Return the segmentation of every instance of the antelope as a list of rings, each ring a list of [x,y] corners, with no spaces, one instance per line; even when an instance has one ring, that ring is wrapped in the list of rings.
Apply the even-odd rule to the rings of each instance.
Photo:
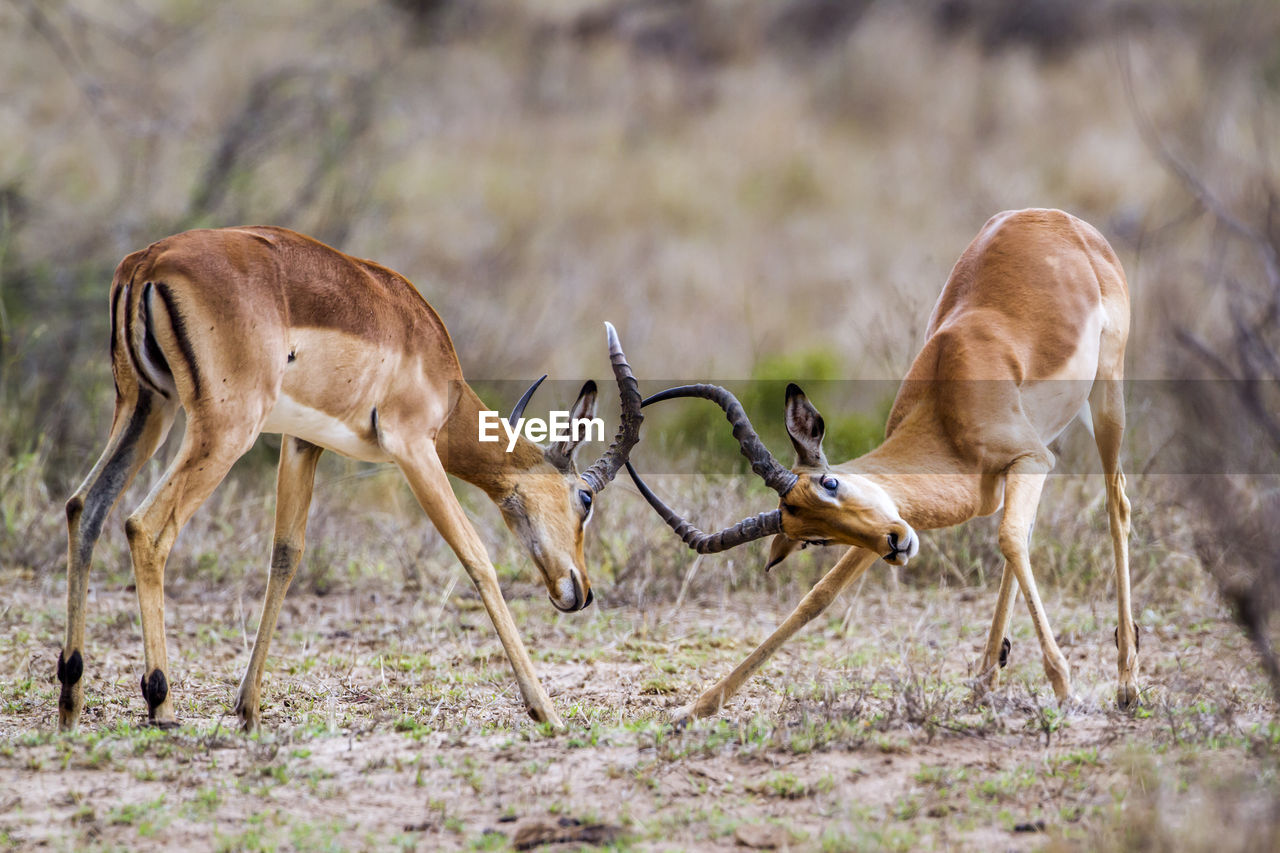
[[[75,728],[83,707],[85,608],[91,556],[103,524],[120,495],[164,440],[180,407],[186,411],[186,433],[168,470],[125,524],[141,614],[145,662],[141,685],[150,723],[165,726],[175,723],[165,640],[163,579],[166,559],[180,530],[260,433],[282,433],[270,572],[256,638],[233,708],[247,731],[259,726],[261,679],[282,600],[301,560],[317,462],[324,449],[363,461],[396,463],[420,504],[467,571],[498,633],[528,712],[535,720],[564,728],[522,644],[485,547],[450,487],[448,473],[479,486],[499,507],[506,523],[529,551],[556,609],[577,612],[594,600],[584,558],[584,533],[597,496],[615,476],[638,437],[640,394],[614,328],[605,323],[612,368],[622,396],[622,421],[612,446],[579,477],[573,459],[580,441],[561,441],[544,448],[521,436],[510,453],[503,444],[478,441],[478,419],[485,406],[464,379],[451,338],[438,315],[406,278],[383,266],[352,257],[298,233],[279,228],[251,227],[190,231],[171,236],[125,258],[115,272],[110,294],[110,352],[117,397],[109,440],[92,472],[68,502],[68,614],[66,638],[57,666],[60,729]],[[593,418],[598,390],[589,380],[573,406],[572,418]],[[522,396],[509,420],[516,423],[541,379]]]
[[[1005,633],[1019,588],[1025,597],[1042,652],[1044,668],[1059,702],[1070,696],[1070,672],[1050,627],[1029,562],[1029,539],[1044,481],[1056,460],[1047,446],[1078,415],[1092,431],[1102,461],[1117,585],[1118,705],[1137,704],[1138,636],[1131,612],[1128,554],[1130,511],[1119,456],[1125,420],[1122,386],[1124,353],[1129,327],[1128,289],[1122,267],[1106,239],[1090,225],[1059,210],[1025,210],[1000,213],[989,220],[955,264],[928,322],[926,339],[900,387],[888,420],[885,441],[872,452],[841,464],[831,465],[823,452],[824,420],[797,384],[786,388],[785,423],[797,460],[790,470],[775,460],[757,436],[738,401],[726,389],[711,385],[680,386],[650,396],[642,405],[679,397],[704,397],[722,406],[752,470],[780,495],[780,507],[707,535],[674,513],[642,481],[629,460],[626,464],[642,495],[684,542],[700,553],[715,553],[773,534],[766,571],[806,544],[841,544],[851,546],[782,623],[744,662],[675,715],[679,722],[716,713],[785,641],[818,615],[879,558],[901,566],[919,551],[918,530],[938,529],[1003,510],[997,539],[1005,561],[994,615],[974,684],[979,694],[994,687],[1011,647]]]

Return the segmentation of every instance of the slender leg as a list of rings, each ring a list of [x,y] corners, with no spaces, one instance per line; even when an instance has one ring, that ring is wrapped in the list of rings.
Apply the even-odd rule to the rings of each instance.
[[[999,546],[1006,559],[1006,572],[1012,571],[1027,601],[1033,623],[1042,649],[1045,671],[1059,700],[1065,700],[1070,695],[1070,673],[1068,665],[1056,642],[1040,599],[1029,561],[1029,537],[1048,467],[1042,460],[1034,457],[1023,457],[1016,461],[1006,474],[1005,491],[1005,508],[999,530]]]
[[[877,558],[876,553],[855,547],[848,550],[828,573],[822,577],[781,625],[733,671],[704,692],[692,705],[680,710],[675,716],[677,725],[691,718],[705,717],[717,712],[741,687],[777,650],[784,643],[805,625],[824,611],[838,594],[859,578]]]
[[[277,483],[277,499],[271,563],[268,583],[251,658],[238,692],[235,707],[245,731],[257,730],[260,719],[260,689],[267,653],[285,595],[299,565],[305,544],[307,517],[312,497],[316,467],[323,449],[300,439],[284,436],[282,442]]]
[[[1006,664],[1008,627],[1013,608],[1017,598],[1018,589],[1014,572],[1006,565],[1003,571],[994,615],[976,683],[979,692],[984,692],[995,688],[999,681],[999,670]]]
[[[131,483],[142,466],[162,443],[173,421],[177,407],[152,392],[135,391],[133,400],[118,399],[111,434],[106,448],[92,471],[66,505],[68,525],[68,562],[67,627],[65,643],[59,658],[57,674],[62,686],[59,701],[59,728],[66,732],[77,725],[83,706],[84,637],[89,573],[94,549],[105,521],[121,494]]]
[[[142,689],[152,723],[165,726],[176,723],[168,685],[164,621],[164,571],[167,557],[180,530],[221,481],[234,463],[252,444],[258,431],[256,422],[246,425],[223,424],[211,429],[189,409],[187,430],[178,454],[164,478],[125,523],[131,550],[143,633],[145,662]]]
[[[1095,437],[1104,471],[1110,532],[1113,544],[1116,580],[1118,617],[1116,636],[1118,659],[1118,677],[1117,704],[1123,708],[1135,706],[1140,700],[1136,681],[1139,667],[1137,629],[1132,616],[1128,547],[1130,528],[1130,504],[1125,493],[1125,476],[1120,466],[1119,457],[1125,422],[1123,392],[1119,378],[1096,381],[1091,397]]]
[[[413,458],[402,458],[397,460],[411,487],[430,519],[462,563],[476,587],[514,670],[517,683],[531,718],[539,722],[548,722],[557,729],[563,729],[564,725],[536,675],[532,661],[520,638],[514,621],[502,596],[495,570],[481,541],[458,502],[434,447],[425,443],[413,450]]]

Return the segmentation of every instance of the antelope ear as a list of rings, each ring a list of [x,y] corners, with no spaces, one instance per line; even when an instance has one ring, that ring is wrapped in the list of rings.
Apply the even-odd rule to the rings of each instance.
[[[792,539],[784,533],[778,533],[772,540],[768,562],[765,568],[766,573],[795,551],[803,548],[805,543],[801,541]]]
[[[546,457],[560,468],[572,469],[574,455],[579,447],[590,435],[590,430],[582,430],[578,437],[574,438],[573,424],[580,420],[590,420],[595,417],[597,406],[597,387],[594,381],[588,380],[582,388],[579,395],[570,412],[570,439],[554,443],[545,450]]]
[[[826,469],[827,463],[822,447],[822,443],[825,432],[825,423],[817,409],[810,403],[802,390],[792,382],[786,388],[785,420],[788,433],[797,455],[797,465],[803,467]]]

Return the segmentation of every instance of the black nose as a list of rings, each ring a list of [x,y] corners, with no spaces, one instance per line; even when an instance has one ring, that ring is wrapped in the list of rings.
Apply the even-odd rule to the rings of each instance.
[[[591,605],[594,599],[594,594],[592,589],[588,589],[586,596],[585,601],[582,606],[584,608]]]
[[[899,546],[899,538],[897,534],[892,532],[888,534],[888,542],[891,552],[897,552],[902,550]]]

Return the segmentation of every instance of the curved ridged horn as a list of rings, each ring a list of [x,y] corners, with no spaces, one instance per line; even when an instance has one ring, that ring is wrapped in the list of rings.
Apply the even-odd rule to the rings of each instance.
[[[742,454],[747,458],[753,472],[762,478],[766,484],[784,497],[798,480],[798,476],[775,459],[758,437],[737,398],[725,388],[709,384],[696,384],[670,388],[649,397],[642,402],[642,406],[678,397],[695,397],[707,399],[716,403],[724,410],[726,418],[733,428],[733,435],[739,441]]]
[[[627,459],[631,450],[639,439],[639,431],[643,416],[641,412],[641,398],[636,380],[623,352],[615,328],[606,320],[605,325],[612,368],[618,384],[621,398],[621,422],[613,443],[581,476],[593,493],[599,493],[615,476]]]
[[[628,460],[625,465],[633,481],[644,498],[681,539],[691,548],[700,554],[717,553],[757,539],[782,532],[781,511],[776,509],[747,518],[714,534],[707,534],[685,521],[658,498],[641,479]]]
[[[522,416],[523,412],[534,393],[543,381],[547,378],[547,374],[545,374],[533,383],[524,393],[518,401],[507,420],[510,424],[514,425]]]

